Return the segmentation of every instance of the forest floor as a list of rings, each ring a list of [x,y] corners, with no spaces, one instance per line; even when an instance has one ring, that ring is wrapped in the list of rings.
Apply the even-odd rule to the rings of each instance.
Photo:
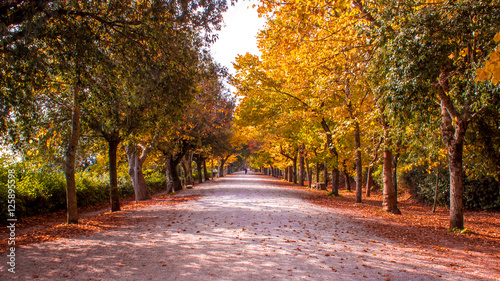
[[[7,272],[7,251],[0,254],[0,279],[9,278],[15,280],[64,280],[69,279],[84,280],[266,280],[270,279],[289,280],[500,280],[500,214],[492,212],[466,212],[467,233],[461,234],[447,231],[448,210],[441,208],[433,214],[429,207],[418,204],[406,197],[400,198],[399,206],[404,215],[393,215],[381,211],[381,196],[376,194],[364,199],[362,204],[354,204],[354,192],[341,191],[341,197],[326,196],[326,192],[311,190],[266,176],[254,174],[236,174],[205,183],[172,195],[161,194],[148,201],[137,204],[130,199],[122,201],[122,211],[113,213],[98,208],[84,210],[79,225],[66,225],[64,212],[24,220],[16,225],[16,274]],[[0,232],[0,246],[3,251],[7,248],[8,232],[4,226]]]

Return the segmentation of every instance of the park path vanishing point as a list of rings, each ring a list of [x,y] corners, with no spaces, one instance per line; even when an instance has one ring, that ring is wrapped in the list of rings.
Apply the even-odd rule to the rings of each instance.
[[[175,205],[154,205],[122,212],[128,223],[102,232],[92,233],[90,235],[28,245],[17,250],[16,274],[7,273],[5,261],[0,266],[0,280],[228,280],[440,280],[494,280],[498,277],[471,264],[460,270],[447,266],[455,261],[444,258],[437,260],[416,251],[410,247],[400,245],[377,236],[368,229],[331,209],[317,206],[299,198],[309,191],[295,188],[287,188],[290,184],[267,176],[238,173],[199,185],[192,189],[183,191],[174,196],[202,195],[199,199]]]

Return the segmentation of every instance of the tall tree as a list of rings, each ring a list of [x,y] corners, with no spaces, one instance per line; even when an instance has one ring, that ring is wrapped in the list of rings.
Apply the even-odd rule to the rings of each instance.
[[[475,77],[474,72],[477,64],[485,60],[486,56],[494,46],[493,38],[499,27],[499,6],[492,1],[483,1],[475,0],[432,3],[425,1],[408,1],[401,5],[383,5],[383,21],[398,25],[398,29],[386,34],[385,40],[381,40],[383,47],[380,51],[387,52],[386,61],[390,69],[388,81],[391,89],[388,93],[387,99],[392,108],[402,111],[411,112],[427,106],[432,107],[433,102],[438,101],[440,109],[442,139],[448,151],[450,175],[450,228],[464,229],[464,207],[463,203],[464,185],[463,154],[466,133],[470,123],[474,121],[479,113],[488,108],[495,96],[494,92],[481,89],[474,81]]]

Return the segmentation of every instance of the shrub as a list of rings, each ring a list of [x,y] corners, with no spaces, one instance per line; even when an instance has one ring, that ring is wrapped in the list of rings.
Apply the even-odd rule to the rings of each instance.
[[[498,188],[498,182],[492,178],[488,177],[481,179],[475,179],[469,178],[464,175],[464,205],[466,209],[500,209],[500,194]],[[418,200],[430,205],[434,202],[434,190],[436,182],[436,172],[429,174],[424,167],[417,167],[408,172],[402,173],[401,178],[404,185],[408,187],[413,197]],[[437,204],[441,206],[449,206],[449,171],[446,167],[440,169],[438,181]]]
[[[166,178],[164,174],[159,171],[151,169],[144,169],[144,174],[146,181],[147,186],[150,192],[155,193],[153,192],[157,192],[166,188]]]
[[[2,196],[2,200],[0,200],[0,217],[1,223],[7,223],[8,207],[7,201],[8,197],[8,170],[12,169],[16,171],[16,209],[15,213],[18,218],[29,216],[42,214],[66,209],[66,181],[64,172],[55,170],[52,168],[31,166],[26,163],[19,162],[13,164],[9,167],[0,167],[0,196]],[[101,175],[97,175],[91,172],[80,172],[76,174],[76,187],[78,207],[83,207],[101,204],[109,201],[109,178],[107,174]],[[161,172],[154,170],[145,170],[146,183],[151,192],[156,192],[165,188],[166,182],[165,176]],[[121,197],[134,196],[134,190],[128,175],[120,174],[118,180],[119,193]]]

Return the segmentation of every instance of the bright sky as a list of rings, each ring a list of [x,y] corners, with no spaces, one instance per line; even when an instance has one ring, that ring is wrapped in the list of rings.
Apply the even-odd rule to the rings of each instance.
[[[263,18],[258,18],[258,14],[256,8],[252,8],[253,3],[257,5],[260,1],[250,0],[240,0],[233,6],[229,6],[228,10],[223,14],[225,25],[219,33],[219,38],[212,47],[212,54],[216,61],[228,68],[231,74],[234,74],[234,69],[231,63],[235,61],[235,57],[239,54],[243,55],[248,52],[254,54],[260,54],[257,47],[256,37],[259,29],[263,28],[265,21]]]

